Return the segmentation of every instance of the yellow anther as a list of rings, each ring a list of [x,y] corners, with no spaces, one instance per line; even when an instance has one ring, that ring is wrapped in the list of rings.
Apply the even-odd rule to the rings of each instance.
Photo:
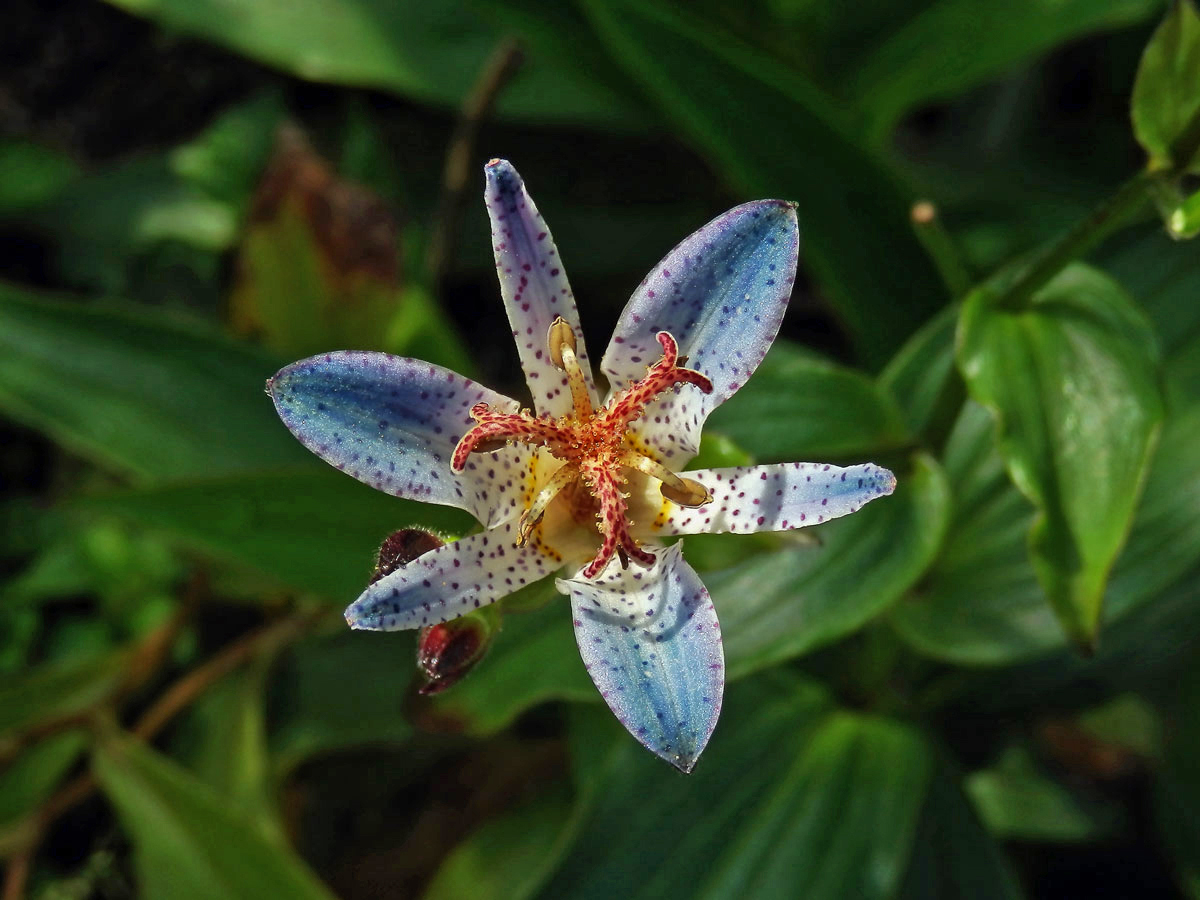
[[[589,418],[594,414],[588,389],[586,377],[575,354],[576,337],[569,323],[561,317],[557,317],[548,329],[547,340],[550,358],[553,364],[566,373],[576,417],[581,421]]]
[[[705,505],[713,499],[708,489],[694,479],[680,477],[655,460],[633,450],[627,450],[622,458],[622,465],[636,469],[660,481],[660,489],[663,496],[677,505],[692,508]]]
[[[579,466],[568,463],[561,466],[539,492],[519,519],[517,545],[523,546],[543,516],[551,501],[565,488],[576,481],[580,474]]]

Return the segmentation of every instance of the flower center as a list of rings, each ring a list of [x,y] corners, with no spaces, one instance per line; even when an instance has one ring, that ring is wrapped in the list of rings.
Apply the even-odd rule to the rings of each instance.
[[[570,325],[560,317],[550,326],[547,337],[551,361],[567,375],[574,411],[562,417],[534,416],[527,410],[504,414],[483,403],[475,405],[469,412],[477,424],[464,435],[454,450],[450,467],[461,472],[472,452],[494,452],[514,441],[544,448],[561,463],[531,500],[520,520],[518,545],[524,545],[553,499],[565,492],[576,518],[592,518],[601,538],[600,549],[581,574],[588,579],[597,576],[615,554],[626,567],[629,559],[650,566],[656,558],[632,537],[623,486],[631,469],[658,480],[663,497],[681,506],[699,507],[713,499],[700,483],[679,476],[639,449],[629,426],[643,415],[649,402],[662,393],[688,383],[709,394],[714,389],[709,379],[699,372],[683,368],[676,340],[665,330],[655,336],[663,351],[662,359],[647,368],[646,376],[614,395],[600,411],[592,408],[585,375],[575,354],[576,338]]]

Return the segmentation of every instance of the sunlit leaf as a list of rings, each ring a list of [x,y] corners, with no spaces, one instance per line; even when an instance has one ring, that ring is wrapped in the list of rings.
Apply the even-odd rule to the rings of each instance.
[[[0,283],[0,410],[45,432],[72,449],[119,470],[141,476],[216,475],[311,460],[280,423],[263,392],[266,378],[278,368],[276,360],[235,344],[201,326],[160,313],[99,304],[63,301]]]
[[[802,235],[802,259],[812,267],[868,365],[878,368],[916,327],[945,301],[944,287],[909,225],[909,200],[881,163],[854,141],[836,106],[801,75],[693,16],[686,18],[662,4],[645,0],[588,0],[584,5],[602,41],[626,72],[640,83],[670,121],[720,167],[721,174],[746,194],[796,200]]]
[[[1015,485],[1037,506],[1038,515],[1030,532],[1030,549],[1038,578],[1069,637],[1086,648],[1094,642],[1100,624],[1101,604],[1108,573],[1129,529],[1162,414],[1155,343],[1149,324],[1116,283],[1096,271],[1077,265],[1064,271],[1035,295],[1028,307],[1014,311],[995,308],[986,289],[979,290],[966,301],[960,326],[958,360],[972,397],[992,411],[1000,424],[999,447]]]
[[[109,733],[98,745],[92,762],[96,777],[133,841],[139,895],[150,900],[174,900],[282,897],[330,900],[331,894],[294,853],[263,836],[254,824],[230,808],[220,795],[165,757],[129,737]]]

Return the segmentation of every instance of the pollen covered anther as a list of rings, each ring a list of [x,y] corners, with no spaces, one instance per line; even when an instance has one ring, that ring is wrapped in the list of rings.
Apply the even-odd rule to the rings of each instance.
[[[528,499],[519,521],[516,544],[525,545],[544,518],[548,507],[558,498],[568,504],[572,514],[561,519],[570,528],[593,520],[600,537],[599,550],[582,571],[583,578],[596,578],[615,555],[625,567],[630,561],[647,566],[654,564],[655,555],[641,547],[633,536],[624,489],[628,471],[636,470],[661,482],[662,496],[682,507],[697,507],[711,501],[712,496],[699,482],[681,477],[638,450],[629,426],[643,415],[649,402],[659,395],[687,383],[708,394],[714,387],[703,373],[681,367],[677,341],[665,330],[655,335],[664,355],[646,369],[646,375],[610,398],[605,407],[595,411],[591,403],[589,383],[576,354],[577,337],[571,325],[560,316],[547,329],[547,346],[552,364],[566,374],[572,398],[572,412],[557,418],[535,416],[526,409],[516,413],[499,412],[485,404],[477,404],[469,411],[476,424],[460,439],[450,460],[453,471],[463,471],[470,453],[490,451],[505,443],[519,442],[542,448],[560,463]],[[543,534],[538,539],[553,546],[555,536]]]

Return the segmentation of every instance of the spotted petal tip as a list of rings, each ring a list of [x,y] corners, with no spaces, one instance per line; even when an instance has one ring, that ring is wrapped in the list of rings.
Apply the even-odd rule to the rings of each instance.
[[[597,581],[559,580],[558,589],[570,594],[575,634],[583,662],[600,693],[616,717],[643,746],[684,773],[691,772],[711,736],[720,712],[724,682],[724,661],[720,629],[711,600],[697,573],[683,560],[678,544],[660,552],[658,563],[648,570],[633,566],[623,570],[613,562]]]

